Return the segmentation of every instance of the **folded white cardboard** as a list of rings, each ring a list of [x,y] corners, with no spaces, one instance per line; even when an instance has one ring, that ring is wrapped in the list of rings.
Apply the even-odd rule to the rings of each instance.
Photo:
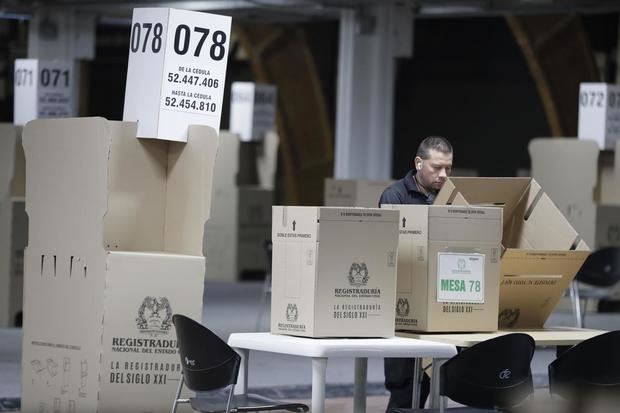
[[[271,317],[271,332],[275,333],[314,337],[389,337],[394,335],[394,307],[396,288],[396,267],[398,240],[398,212],[383,209],[274,206],[272,223],[273,257]]]
[[[503,229],[501,265],[500,269],[499,328],[542,328],[549,315],[589,254],[589,248],[535,180],[530,178],[449,178],[438,194],[434,204],[442,205],[501,206],[503,210]]]
[[[176,141],[187,141],[189,125],[207,125],[219,132],[232,18],[226,16],[167,8],[137,8],[133,10],[123,121],[138,121],[137,136]]]
[[[103,117],[59,120],[36,120],[25,125],[23,143],[27,162],[26,207],[30,222],[29,241],[25,256],[24,327],[22,362],[22,411],[129,412],[168,412],[180,374],[180,367],[171,315],[178,312],[201,320],[204,265],[202,254],[203,226],[209,215],[210,192],[218,138],[214,130],[204,126],[190,126],[188,144],[155,140],[136,139],[136,123],[108,122]]]
[[[501,208],[453,206],[400,205],[383,205],[381,207],[400,211],[396,316],[396,330],[451,332],[496,331],[498,326],[500,263],[502,228],[502,212]]]
[[[593,140],[597,143],[600,150],[611,149],[615,148],[615,143],[620,137],[620,86],[611,84],[599,83],[580,83],[579,100],[578,133],[579,139],[589,139]]]
[[[22,125],[31,120],[41,118],[54,118],[77,116],[78,85],[79,79],[77,67],[74,61],[62,60],[16,59],[15,64],[14,99],[14,124]]]
[[[23,257],[27,236],[27,220],[24,207],[24,193],[25,165],[23,152],[21,144],[21,129],[10,124],[0,124],[0,326],[15,326],[18,316],[22,308]]]
[[[239,134],[242,141],[259,141],[264,139],[265,132],[275,130],[275,121],[277,97],[277,86],[250,82],[233,82],[231,88],[230,127],[231,132]]]
[[[338,206],[359,207],[374,208],[378,207],[380,196],[386,188],[394,182],[390,180],[378,181],[342,179],[326,178],[324,186],[324,202],[326,206]]]

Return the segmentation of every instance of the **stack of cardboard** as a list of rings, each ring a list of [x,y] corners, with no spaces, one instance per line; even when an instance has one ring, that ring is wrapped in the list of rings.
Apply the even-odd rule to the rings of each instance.
[[[202,255],[203,227],[209,216],[212,180],[218,137],[213,129],[203,126],[190,126],[187,143],[136,138],[136,123],[110,122],[102,118],[35,120],[26,125],[23,132],[23,143],[26,159],[26,207],[29,219],[29,243],[25,253],[24,328],[22,363],[22,411],[114,412],[168,412],[180,375],[180,364],[171,317],[173,313],[182,313],[201,320],[205,261]]]
[[[27,243],[27,227],[28,223],[25,211],[24,195],[25,187],[25,162],[21,142],[21,128],[8,124],[0,124],[0,326],[16,326],[22,306],[23,264],[24,250]]]

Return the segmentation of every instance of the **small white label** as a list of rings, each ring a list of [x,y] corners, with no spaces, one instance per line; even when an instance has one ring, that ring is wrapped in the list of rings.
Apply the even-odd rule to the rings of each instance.
[[[437,294],[437,302],[453,302],[484,303],[484,273],[485,255],[476,253],[472,254],[438,253]]]
[[[579,103],[578,130],[578,138],[597,140],[600,149],[614,149],[616,140],[620,138],[620,87],[616,85],[612,85],[603,83],[584,83],[580,84]]]

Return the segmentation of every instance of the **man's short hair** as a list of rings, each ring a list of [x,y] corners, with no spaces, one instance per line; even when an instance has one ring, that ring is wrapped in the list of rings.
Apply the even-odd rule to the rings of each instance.
[[[429,136],[422,141],[417,149],[416,156],[422,159],[428,159],[430,150],[434,150],[446,154],[452,154],[453,150],[451,145],[449,141],[445,138],[440,136]]]

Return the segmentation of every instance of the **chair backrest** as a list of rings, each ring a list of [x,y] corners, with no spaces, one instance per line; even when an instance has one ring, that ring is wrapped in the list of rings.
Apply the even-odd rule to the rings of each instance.
[[[574,399],[591,392],[602,392],[609,391],[617,394],[620,390],[620,331],[613,331],[593,337],[574,346],[565,352],[550,364],[548,368],[550,393],[559,395],[567,399]]]
[[[606,247],[595,251],[589,255],[576,276],[576,280],[592,285],[602,287],[608,287],[613,285],[620,281],[620,247]]]
[[[509,408],[517,405],[524,401],[533,391],[533,384],[530,366],[535,348],[535,342],[529,335],[520,333],[511,333],[479,343],[461,352],[441,366],[440,373],[440,393],[459,403],[472,407],[482,409]]]
[[[241,358],[230,346],[211,331],[199,323],[183,315],[175,314],[173,317],[185,384],[191,391],[208,391],[226,387],[231,384],[236,384]]]

